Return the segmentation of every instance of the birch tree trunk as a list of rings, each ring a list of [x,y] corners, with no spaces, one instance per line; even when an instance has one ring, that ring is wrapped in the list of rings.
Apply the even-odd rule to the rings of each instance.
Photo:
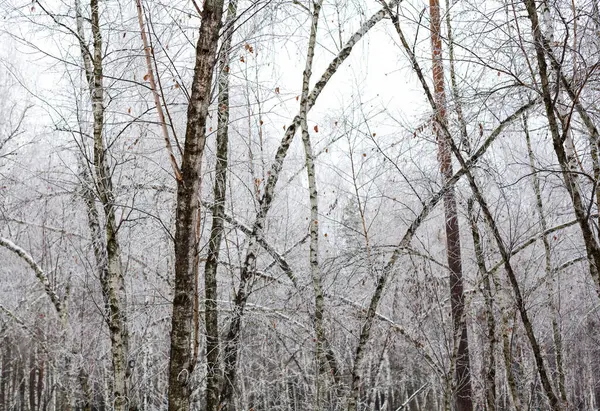
[[[493,275],[487,270],[481,238],[477,221],[473,211],[473,201],[471,198],[468,204],[468,213],[474,246],[475,255],[479,272],[482,277],[483,283],[483,290],[488,337],[487,357],[487,361],[484,361],[484,367],[488,369],[485,374],[485,382],[484,389],[486,402],[488,411],[496,411],[496,359],[495,354],[497,342],[497,336],[493,305],[493,298],[490,277]]]
[[[600,246],[594,236],[592,228],[588,220],[588,215],[586,205],[578,187],[575,175],[571,171],[569,157],[565,149],[564,143],[566,135],[561,134],[554,111],[555,105],[550,87],[548,67],[546,60],[546,54],[552,52],[542,34],[535,1],[531,0],[524,0],[529,19],[531,23],[534,43],[538,65],[538,73],[540,77],[542,96],[552,138],[554,150],[561,169],[562,175],[565,185],[573,204],[573,209],[581,230],[586,250],[591,275],[595,283],[597,292],[600,297]]]
[[[319,258],[319,217],[315,159],[308,127],[307,120],[309,85],[312,72],[312,66],[316,43],[316,37],[322,0],[313,1],[313,10],[306,64],[303,75],[302,90],[300,108],[300,121],[302,137],[305,153],[305,160],[308,182],[310,206],[310,215],[309,230],[310,236],[309,261],[315,299],[314,326],[316,338],[316,371],[315,376],[316,394],[315,409],[320,410],[323,406],[322,399],[324,388],[322,377],[322,372],[326,366],[325,355],[324,304],[324,299],[321,281],[321,272]]]
[[[130,402],[128,395],[127,378],[126,374],[129,348],[129,335],[127,326],[126,311],[127,303],[123,269],[121,261],[121,251],[118,239],[118,224],[116,220],[112,175],[108,162],[106,144],[104,140],[104,103],[102,35],[100,29],[99,6],[98,0],[90,0],[93,52],[88,49],[84,41],[83,22],[79,2],[76,0],[77,28],[85,73],[91,97],[93,116],[93,159],[96,191],[105,215],[104,234],[100,229],[99,217],[95,208],[95,197],[91,191],[84,190],[84,197],[88,210],[88,223],[91,231],[93,247],[102,288],[103,297],[107,312],[106,316],[111,342],[111,350],[113,370],[113,403],[116,410],[126,410]]]
[[[548,291],[548,307],[550,311],[555,355],[555,360],[558,379],[558,387],[562,402],[566,402],[565,381],[562,355],[563,351],[562,346],[561,330],[558,321],[559,315],[557,307],[554,301],[556,291],[556,282],[554,270],[552,269],[551,250],[550,243],[547,235],[542,234],[542,242],[544,247],[545,267],[546,282]],[[523,120],[527,148],[531,172],[532,182],[536,199],[536,207],[539,215],[540,227],[543,234],[547,231],[547,223],[543,207],[542,194],[538,175],[536,172],[535,162],[526,115]]]
[[[175,285],[171,326],[171,346],[169,368],[168,411],[186,411],[190,409],[190,377],[194,368],[192,342],[192,329],[195,274],[195,256],[197,252],[196,227],[198,216],[201,160],[203,155],[206,139],[206,123],[211,96],[212,75],[216,62],[217,46],[223,11],[223,0],[204,0],[196,52],[195,64],[190,101],[188,106],[185,141],[181,167],[182,178],[178,183],[175,227]]]
[[[219,339],[217,273],[220,250],[223,233],[226,196],[228,157],[228,144],[229,140],[228,127],[230,111],[229,90],[229,67],[232,39],[234,32],[238,0],[230,0],[228,7],[228,11],[225,23],[225,32],[218,64],[218,115],[215,181],[214,186],[214,203],[212,209],[212,224],[205,267],[205,323],[206,329],[207,399],[207,411],[219,411],[219,395],[222,373],[220,362],[220,347]]]
[[[489,227],[492,232],[504,264],[505,270],[512,286],[516,304],[534,355],[536,366],[540,379],[541,384],[548,399],[552,410],[555,411],[563,410],[560,402],[553,390],[548,373],[544,364],[542,351],[534,332],[533,327],[526,308],[524,299],[514,270],[510,261],[511,254],[507,249],[504,243],[497,225],[485,200],[481,193],[473,175],[468,169],[466,175],[475,199],[479,204]],[[466,163],[457,147],[452,140],[448,140],[450,144],[452,151],[463,167],[465,167]]]
[[[221,393],[221,402],[223,406],[232,407],[233,390],[235,385],[236,373],[242,318],[247,301],[248,295],[251,290],[251,280],[256,270],[256,260],[259,244],[259,240],[263,235],[263,228],[274,198],[275,190],[286,156],[297,130],[300,126],[300,114],[293,118],[292,122],[287,128],[278,148],[265,185],[264,193],[259,202],[260,207],[258,211],[249,236],[246,254],[240,273],[240,283],[234,301],[234,307],[223,349],[224,369],[224,383]],[[368,31],[384,18],[386,9],[382,9],[366,20],[350,38],[332,61],[316,83],[306,99],[306,112],[309,112],[329,81],[352,52],[353,48],[365,35]],[[399,0],[392,0],[389,7],[393,7],[398,4]]]

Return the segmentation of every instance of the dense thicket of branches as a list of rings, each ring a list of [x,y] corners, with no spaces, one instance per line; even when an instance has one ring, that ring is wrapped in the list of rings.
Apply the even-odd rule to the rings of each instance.
[[[0,66],[0,225],[0,410],[434,410],[590,410],[600,408],[600,106],[600,11],[596,0],[459,1],[361,0],[115,2],[92,0],[17,2],[2,2]]]

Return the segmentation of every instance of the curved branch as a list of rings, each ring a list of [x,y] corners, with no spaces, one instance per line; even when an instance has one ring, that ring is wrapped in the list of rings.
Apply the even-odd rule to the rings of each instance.
[[[65,316],[65,314],[61,300],[53,288],[45,272],[27,251],[22,248],[11,241],[7,239],[0,237],[0,245],[6,248],[16,254],[28,264],[34,271],[37,278],[43,286],[46,294],[50,299],[59,317],[63,320]]]

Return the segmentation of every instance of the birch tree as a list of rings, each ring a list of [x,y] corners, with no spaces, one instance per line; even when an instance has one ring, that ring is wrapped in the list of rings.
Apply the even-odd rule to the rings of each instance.
[[[118,236],[118,227],[112,179],[104,133],[105,118],[103,64],[104,53],[103,49],[99,3],[93,0],[90,2],[92,49],[88,48],[84,35],[83,20],[79,2],[75,2],[77,25],[77,34],[92,106],[93,118],[93,167],[97,194],[104,213],[105,225],[102,229],[95,203],[95,196],[89,186],[92,182],[90,176],[85,170],[85,165],[82,166],[84,188],[84,200],[88,209],[88,221],[105,305],[107,310],[106,321],[110,332],[112,361],[114,379],[113,384],[113,395],[114,407],[118,410],[124,410],[129,407],[127,366],[129,359],[129,334],[126,315],[127,305],[127,293],[125,287],[124,272],[121,259],[121,248]]]
[[[206,0],[203,6],[196,50],[194,74],[191,89],[191,94],[187,112],[187,119],[184,149],[181,164],[182,179],[178,181],[175,230],[175,285],[171,326],[171,341],[169,369],[169,410],[174,411],[190,410],[191,374],[195,366],[192,349],[193,311],[196,253],[198,252],[197,235],[200,178],[200,168],[206,140],[206,123],[211,97],[212,78],[215,65],[219,33],[222,23],[223,1]]]

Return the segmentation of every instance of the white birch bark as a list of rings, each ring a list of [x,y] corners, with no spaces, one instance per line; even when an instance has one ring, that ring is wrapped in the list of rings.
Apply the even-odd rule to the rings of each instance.
[[[94,185],[104,212],[105,221],[104,234],[100,229],[99,217],[94,204],[95,196],[85,181],[84,196],[88,212],[88,223],[92,236],[92,241],[101,282],[103,296],[107,311],[106,316],[111,342],[111,350],[113,370],[113,401],[116,410],[125,410],[129,404],[126,370],[129,347],[129,336],[126,315],[127,303],[123,269],[121,259],[121,251],[118,239],[118,225],[116,219],[113,187],[104,138],[104,101],[102,35],[100,30],[99,9],[98,0],[90,0],[93,52],[90,51],[85,43],[83,24],[79,1],[75,2],[77,30],[85,72],[91,98],[93,115],[93,141]]]
[[[240,275],[240,283],[234,301],[234,308],[227,335],[224,343],[225,379],[227,383],[224,387],[221,394],[221,401],[230,404],[234,388],[241,327],[241,321],[251,285],[251,280],[256,270],[256,261],[258,249],[258,238],[263,236],[263,229],[274,198],[276,186],[289,148],[300,125],[300,116],[298,113],[286,130],[283,138],[279,146],[266,183],[264,193],[259,202],[259,207],[248,243],[246,254]],[[383,8],[362,24],[358,30],[351,37],[333,60],[317,82],[308,96],[305,104],[307,114],[308,113],[331,78],[350,54],[355,45],[360,41],[369,30],[385,17],[385,11]],[[392,0],[389,7],[395,7],[400,0]]]
[[[305,154],[305,160],[308,182],[310,209],[309,234],[310,232],[309,262],[315,299],[314,326],[316,341],[315,370],[315,403],[315,409],[319,410],[322,406],[324,386],[325,382],[322,375],[326,365],[325,350],[324,311],[324,299],[321,280],[321,272],[319,258],[319,216],[315,158],[307,122],[309,84],[312,73],[312,66],[316,43],[316,37],[322,0],[313,1],[313,10],[307,56],[303,77],[300,105],[300,125]]]
[[[27,263],[33,270],[38,280],[43,287],[46,294],[50,300],[58,316],[64,325],[66,321],[66,313],[63,307],[63,302],[52,286],[44,270],[42,269],[28,252],[8,239],[0,237],[0,246],[4,247],[17,255]]]
[[[205,280],[205,310],[207,383],[206,384],[206,411],[218,411],[220,407],[219,393],[222,382],[222,369],[220,361],[220,333],[218,317],[218,285],[217,276],[221,243],[224,229],[228,163],[229,125],[230,106],[229,91],[229,68],[232,40],[234,32],[238,1],[230,0],[225,25],[224,38],[218,64],[218,117],[216,151],[217,158],[216,163],[214,189],[214,203],[212,209],[212,223],[204,272]]]

